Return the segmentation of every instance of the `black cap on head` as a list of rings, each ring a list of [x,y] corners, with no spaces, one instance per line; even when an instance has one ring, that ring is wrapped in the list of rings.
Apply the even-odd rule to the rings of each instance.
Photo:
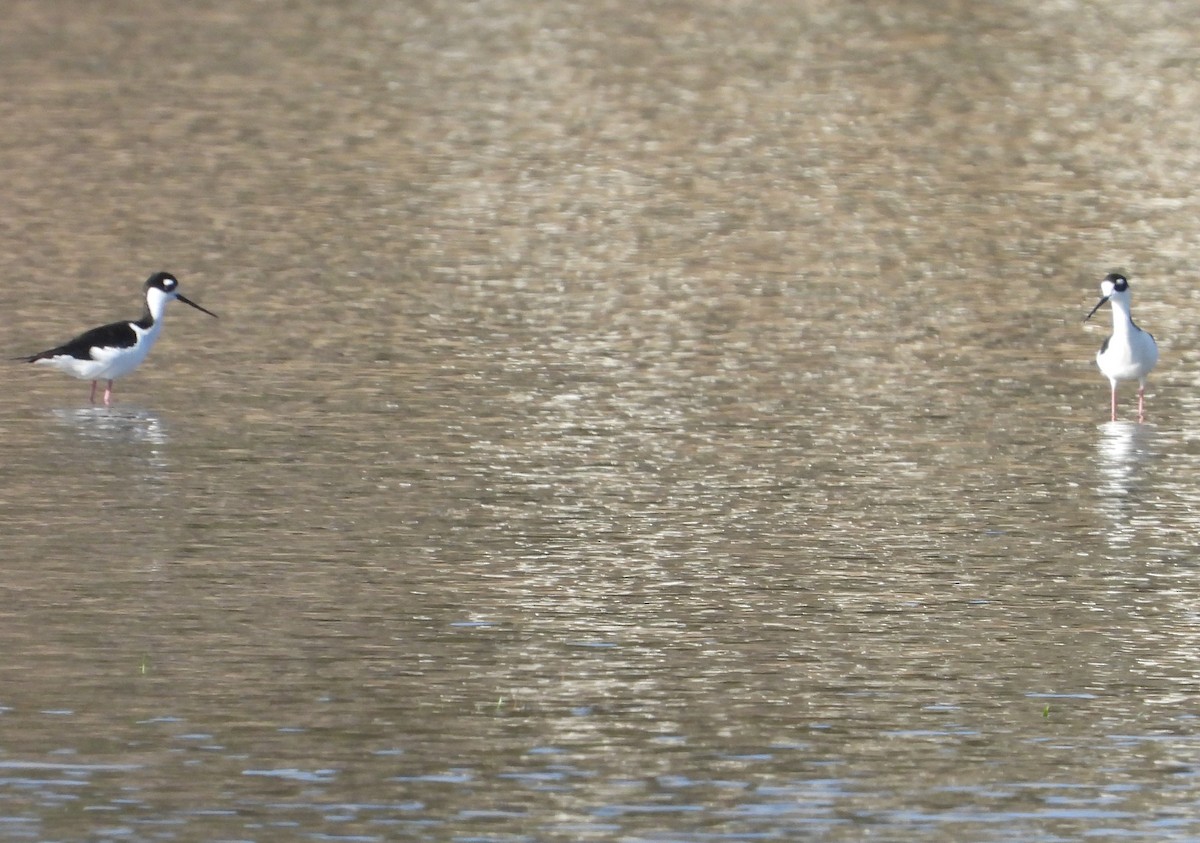
[[[1114,272],[1107,275],[1104,280],[1114,284],[1114,291],[1124,291],[1128,286],[1128,282],[1125,276],[1119,273]]]
[[[155,273],[146,281],[144,286],[147,291],[152,288],[157,288],[166,292],[173,292],[178,286],[179,282],[171,273],[159,271]]]

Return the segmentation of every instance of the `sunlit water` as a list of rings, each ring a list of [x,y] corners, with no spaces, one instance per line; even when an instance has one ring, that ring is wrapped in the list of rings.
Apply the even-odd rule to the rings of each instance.
[[[40,350],[98,322],[137,314],[140,281],[166,268],[219,322],[176,307],[148,364],[118,385],[113,409],[87,406],[88,384],[14,363],[5,376],[0,524],[0,839],[581,841],[1198,839],[1196,661],[1200,615],[1195,476],[1200,459],[1193,323],[1198,105],[1193,14],[1181,7],[1134,4],[542,4],[492,0],[481,3],[219,3],[167,10],[136,4],[21,4],[0,32],[6,357]],[[1108,386],[1091,362],[1109,317],[1081,324],[1111,269],[1130,274],[1136,316],[1163,348],[1142,426],[1127,384],[1119,423],[1108,423]]]

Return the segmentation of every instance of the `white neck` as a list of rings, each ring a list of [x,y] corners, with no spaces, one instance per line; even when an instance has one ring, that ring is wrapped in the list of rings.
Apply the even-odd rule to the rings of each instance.
[[[167,294],[156,288],[151,288],[147,293],[147,308],[153,319],[156,325],[161,322],[165,314],[166,309],[168,302],[172,299]]]
[[[1129,300],[1125,297],[1120,298],[1114,297],[1110,299],[1112,313],[1114,334],[1124,334],[1129,332],[1133,327]]]

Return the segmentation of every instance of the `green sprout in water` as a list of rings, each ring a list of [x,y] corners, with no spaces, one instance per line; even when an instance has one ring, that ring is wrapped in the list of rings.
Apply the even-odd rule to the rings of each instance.
[[[1043,718],[1048,718],[1050,713],[1050,707],[1048,703],[1044,707],[1042,714]]]

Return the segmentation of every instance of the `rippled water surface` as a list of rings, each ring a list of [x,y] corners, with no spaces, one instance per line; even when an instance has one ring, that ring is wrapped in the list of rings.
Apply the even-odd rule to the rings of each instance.
[[[118,385],[113,409],[89,407],[86,383],[11,362],[0,407],[0,840],[333,841],[1190,840],[1200,838],[1198,426],[1194,251],[1200,239],[1196,3],[481,2],[214,2],[187,4],[14,2],[0,33],[0,265],[5,357],[41,350],[92,324],[137,314],[140,281],[166,268],[219,322],[177,305],[148,364]],[[1138,320],[1160,339],[1146,425],[1108,421],[1108,387],[1092,363],[1109,315],[1081,324],[1107,271],[1130,274]]]

